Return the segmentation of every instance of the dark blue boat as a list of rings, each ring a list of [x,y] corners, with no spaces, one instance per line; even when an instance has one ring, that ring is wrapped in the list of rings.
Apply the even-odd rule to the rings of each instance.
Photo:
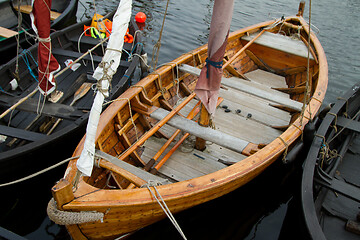
[[[312,239],[340,239],[345,240],[356,239],[360,239],[360,176],[359,178],[360,167],[360,82],[350,89],[344,96],[340,97],[325,115],[317,131],[305,162],[302,180],[302,207],[308,232]]]

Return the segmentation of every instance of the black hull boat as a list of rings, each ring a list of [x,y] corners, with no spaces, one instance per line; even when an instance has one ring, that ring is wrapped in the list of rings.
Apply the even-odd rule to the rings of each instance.
[[[94,70],[101,61],[107,43],[99,44],[102,40],[82,35],[85,25],[90,25],[90,20],[69,27],[51,34],[52,48],[52,53],[60,65],[62,70],[66,68],[65,64],[82,56],[82,60],[76,63],[80,67],[75,70],[68,69],[56,78],[57,84],[57,91],[63,92],[62,97],[55,103],[49,102],[38,92],[0,120],[0,183],[18,178],[25,175],[54,164],[55,159],[63,160],[65,156],[70,156],[63,149],[67,149],[71,152],[75,143],[79,141],[84,133],[89,113],[94,97],[93,87],[97,80],[92,77]],[[38,73],[36,60],[38,45],[34,45],[18,57],[18,79],[15,83],[17,89],[13,88],[16,65],[16,58],[0,67],[0,111],[3,112],[7,110],[20,99],[32,92],[38,85],[35,79]],[[128,88],[135,75],[140,75],[139,65],[142,48],[141,38],[136,24],[132,20],[129,24],[129,32],[134,38],[133,43],[124,43],[123,52],[121,62],[111,83],[111,90],[107,101],[114,99]],[[90,49],[94,49],[91,53],[84,56]]]
[[[360,169],[360,121],[360,81],[350,89],[344,96],[340,97],[323,118],[315,136],[304,165],[304,170],[302,180],[302,207],[306,224],[309,234],[312,239],[338,239],[347,240],[360,238],[360,179],[359,175]]]
[[[31,1],[27,0],[20,1],[21,5],[19,9],[19,1],[13,0],[0,1],[0,56],[1,54],[0,64],[4,64],[16,56],[17,50],[17,34],[19,37],[20,52],[24,49],[28,48],[35,43],[33,39],[25,34],[24,30],[29,32],[31,34],[35,34],[31,28],[31,22],[29,14],[31,10]],[[78,4],[78,0],[53,0],[51,8],[51,29],[55,30],[59,30],[68,26],[76,22],[76,15]],[[19,15],[21,22],[21,27],[23,30],[18,31],[18,25]]]

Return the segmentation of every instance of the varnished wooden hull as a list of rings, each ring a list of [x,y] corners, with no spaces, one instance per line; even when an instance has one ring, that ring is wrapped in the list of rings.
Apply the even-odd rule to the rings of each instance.
[[[315,35],[311,34],[311,45],[316,54],[315,59],[310,60],[311,88],[310,93],[312,97],[304,112],[304,118],[300,113],[291,111],[289,126],[276,127],[285,129],[279,136],[266,143],[266,146],[255,152],[251,152],[242,160],[214,172],[182,181],[175,181],[170,184],[158,186],[157,189],[173,214],[191,207],[208,201],[228,193],[252,180],[271,164],[282,156],[300,136],[304,127],[308,121],[314,117],[320,107],[326,91],[328,78],[328,72],[325,54]],[[81,178],[73,197],[62,195],[58,185],[53,189],[54,197],[57,201],[58,207],[65,211],[95,211],[105,213],[103,221],[90,222],[85,224],[67,225],[67,229],[74,239],[110,239],[131,232],[167,217],[147,188],[115,189],[102,189],[100,175],[106,167],[101,163],[102,168],[96,168],[91,178]],[[163,106],[159,100],[162,96],[172,106],[176,101],[176,89],[172,78],[174,65],[187,64],[202,67],[207,55],[207,46],[204,45],[174,60],[171,64],[160,68],[142,80],[119,97],[119,101],[112,103],[102,115],[99,123],[96,142],[98,149],[114,156],[120,156],[125,145],[123,139],[116,136],[119,129],[115,130],[117,125],[125,126],[127,121],[130,126],[129,101],[134,113],[145,113],[155,107]],[[291,88],[300,89],[305,85],[307,60],[303,57],[297,57],[290,54],[258,46],[255,41],[236,61],[230,65],[234,68],[225,70],[224,76],[231,76],[234,69],[241,73],[245,73],[257,69],[267,69],[285,76],[292,100],[302,102],[304,95],[304,91],[292,91]],[[230,58],[247,42],[240,37],[258,31],[263,27],[268,26],[274,22],[266,22],[257,25],[242,29],[230,35],[226,51],[226,55]],[[184,84],[180,86],[180,93],[185,95],[186,89],[194,90],[196,82],[196,77],[180,72],[179,78]],[[72,183],[76,176],[76,160],[69,164],[63,183]],[[293,17],[286,20],[296,25],[306,25],[302,18]],[[128,140],[133,145],[136,141],[135,131],[128,131]],[[79,156],[83,148],[84,137],[73,154]],[[138,132],[145,134],[146,128],[137,121]],[[142,166],[127,158],[125,160],[135,165]],[[167,89],[162,93],[158,92],[159,88]],[[117,168],[113,167],[111,171],[117,173]],[[138,155],[143,158],[142,152],[138,150]],[[302,34],[306,37],[306,31],[302,30]],[[214,115],[220,119],[222,115]],[[133,184],[140,185],[141,181]],[[251,53],[257,57],[250,57]]]

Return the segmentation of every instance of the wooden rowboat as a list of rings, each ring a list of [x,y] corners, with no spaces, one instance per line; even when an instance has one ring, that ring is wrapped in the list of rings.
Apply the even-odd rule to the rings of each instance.
[[[19,34],[18,27],[18,12],[21,12],[21,27],[33,35],[35,34],[31,28],[31,20],[29,14],[32,9],[30,1],[6,0],[0,2],[0,52],[1,56],[0,64],[4,64],[16,56],[17,41],[16,37],[19,36],[20,52],[24,49],[29,48],[35,41],[30,37],[25,35],[25,33],[22,29]],[[51,28],[54,30],[59,30],[68,26],[76,22],[76,16],[78,0],[53,0],[51,8]],[[20,1],[20,7],[18,6]]]
[[[359,174],[360,142],[360,82],[352,87],[341,97],[336,101],[323,118],[314,138],[305,162],[303,171],[301,196],[302,208],[307,229],[311,239],[359,239],[360,229],[359,217],[360,187]]]
[[[204,67],[208,48],[204,45],[164,65],[130,88],[106,109],[101,115],[96,136],[95,166],[90,177],[80,176],[77,172],[77,160],[70,161],[64,177],[52,189],[54,199],[49,202],[48,212],[50,218],[59,224],[65,224],[68,231],[74,239],[111,239],[132,232],[167,217],[159,203],[163,199],[171,213],[176,213],[228,193],[252,180],[277,159],[281,159],[301,135],[306,123],[314,117],[321,105],[326,91],[328,79],[328,70],[325,54],[320,43],[314,34],[310,33],[310,44],[307,43],[309,27],[300,15],[281,20],[265,22],[233,32],[229,36],[224,58],[225,66],[216,113],[213,119],[214,129],[202,127],[197,122],[200,105],[193,91],[195,87],[200,69]],[[196,137],[207,140],[206,148],[203,152],[193,148]],[[83,149],[85,136],[75,150],[73,156],[79,156]],[[65,219],[74,221],[59,221],[56,214],[65,214]],[[303,104],[307,92],[310,98],[303,107]]]
[[[93,70],[93,63],[96,67],[102,60],[103,50],[107,45],[106,41],[101,45],[102,40],[83,35],[84,25],[90,26],[91,19],[55,32],[51,35],[52,43],[52,52],[64,72],[57,77],[57,90],[62,91],[64,95],[55,103],[46,100],[41,101],[42,110],[38,106],[40,92],[37,93],[20,105],[12,112],[2,118],[0,124],[0,177],[1,183],[31,174],[55,163],[47,158],[59,149],[59,144],[64,147],[78,142],[84,133],[94,95],[91,86],[97,82],[92,76]],[[2,113],[22,98],[34,90],[38,85],[37,79],[38,73],[37,61],[38,49],[38,44],[31,47],[19,56],[19,75],[16,82],[14,79],[17,61],[16,57],[0,67],[0,109]],[[128,88],[139,65],[139,56],[142,51],[140,34],[136,34],[133,43],[125,43],[123,48],[126,52],[135,54],[131,58],[124,54],[112,84],[112,88],[108,100],[115,99]],[[66,70],[66,65],[70,63],[69,60],[76,61],[79,57],[83,58],[77,63],[80,67]],[[132,20],[129,26],[129,33],[134,36],[139,27]],[[29,156],[36,158],[36,162],[28,161]],[[19,87],[13,88],[11,84],[13,80]],[[89,55],[83,55],[89,51],[93,53]]]

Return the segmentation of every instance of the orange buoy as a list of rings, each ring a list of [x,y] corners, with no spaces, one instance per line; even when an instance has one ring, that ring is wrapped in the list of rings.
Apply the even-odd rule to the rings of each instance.
[[[136,22],[143,23],[146,21],[146,14],[142,12],[138,12],[135,16],[135,18]]]

